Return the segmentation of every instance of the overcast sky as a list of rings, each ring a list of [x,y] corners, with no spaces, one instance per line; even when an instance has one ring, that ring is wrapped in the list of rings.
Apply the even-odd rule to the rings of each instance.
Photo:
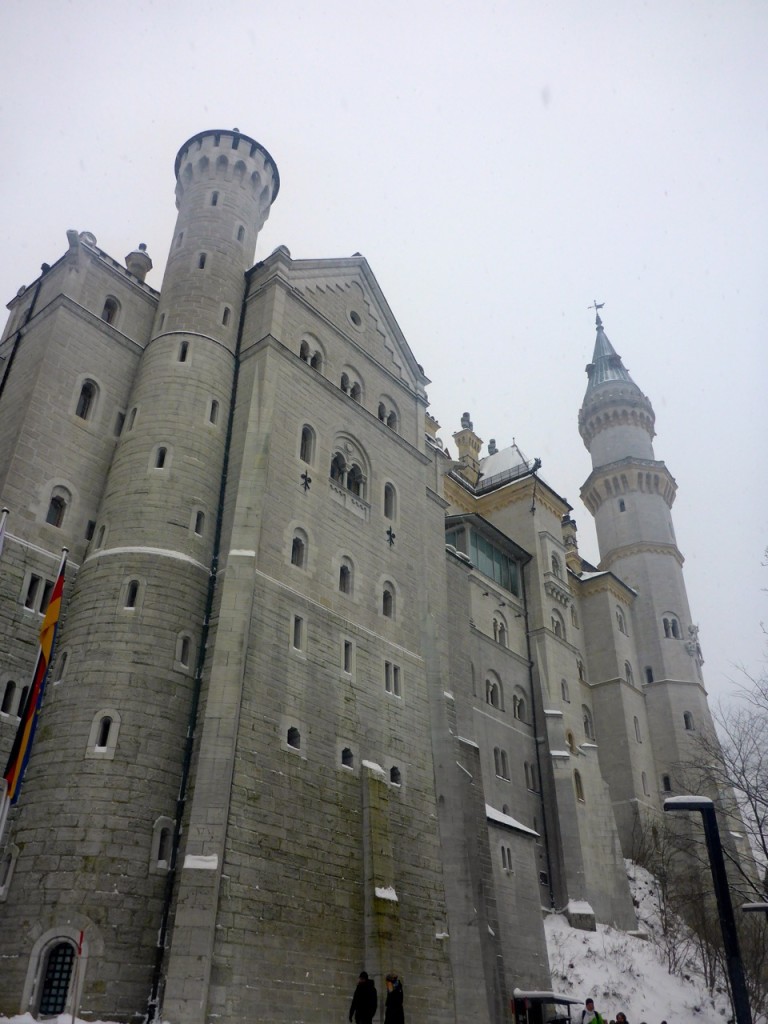
[[[764,669],[768,526],[766,327],[768,323],[768,4],[761,0],[535,0],[499,2],[297,0],[135,0],[4,0],[0,9],[0,126],[6,152],[0,170],[7,224],[0,252],[0,294],[7,300],[65,251],[67,228],[93,231],[100,246],[119,260],[143,240],[156,264],[147,281],[158,289],[175,219],[173,161],[182,142],[203,129],[237,127],[270,150],[281,172],[281,189],[257,248],[257,259],[284,243],[296,259],[365,254],[419,362],[431,379],[431,408],[451,449],[462,411],[470,411],[478,435],[542,458],[542,476],[573,504],[583,555],[598,559],[594,530],[578,493],[591,468],[576,426],[594,341],[593,299],[600,301],[607,335],[657,412],[656,457],[664,460],[680,486],[673,512],[694,622],[699,622],[709,692],[728,693],[742,663],[754,673]]]

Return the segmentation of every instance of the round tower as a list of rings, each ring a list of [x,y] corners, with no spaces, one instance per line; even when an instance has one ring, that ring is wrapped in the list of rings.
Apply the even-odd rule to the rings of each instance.
[[[677,484],[664,463],[655,459],[653,444],[655,417],[651,403],[634,382],[607,337],[599,314],[596,320],[597,334],[592,362],[587,366],[588,384],[579,415],[579,431],[592,459],[593,470],[580,491],[583,501],[594,517],[600,554],[600,568],[612,571],[637,592],[632,611],[633,638],[640,662],[638,675],[645,690],[649,726],[658,772],[657,782],[660,794],[672,783],[672,767],[690,756],[688,741],[697,728],[712,727],[701,672],[702,661],[696,628],[692,623],[682,569],[684,559],[676,544],[671,512]]]
[[[193,712],[199,693],[201,636],[208,598],[236,363],[237,339],[247,271],[253,260],[257,236],[280,186],[277,169],[269,153],[256,141],[235,131],[203,131],[183,145],[176,159],[177,220],[152,333],[141,356],[124,425],[106,482],[91,544],[77,578],[60,636],[58,666],[67,655],[59,686],[51,687],[26,778],[13,840],[20,850],[14,883],[4,908],[6,936],[14,935],[20,970],[26,970],[24,1009],[33,1008],[45,944],[84,934],[78,1000],[103,1019],[122,1020],[144,1010],[149,993],[160,919],[163,911],[186,740],[194,728]],[[21,934],[29,948],[18,949]]]

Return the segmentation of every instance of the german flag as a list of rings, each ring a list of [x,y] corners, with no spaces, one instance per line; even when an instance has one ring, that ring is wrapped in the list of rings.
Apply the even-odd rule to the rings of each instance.
[[[17,803],[22,781],[28,762],[41,708],[48,671],[53,655],[62,602],[67,557],[65,552],[44,618],[40,633],[40,646],[32,685],[29,690],[24,708],[20,710],[20,721],[4,775],[7,786],[6,798],[12,806]]]

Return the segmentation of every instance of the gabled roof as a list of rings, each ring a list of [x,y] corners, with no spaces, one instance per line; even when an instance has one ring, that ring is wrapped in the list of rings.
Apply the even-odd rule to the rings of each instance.
[[[351,342],[398,376],[411,383],[415,390],[423,394],[425,386],[430,382],[414,355],[366,259],[359,254],[338,258],[293,260],[286,246],[280,246],[262,263],[253,268],[252,275],[260,275],[267,269],[278,269],[297,293],[311,295],[313,308],[333,322]],[[358,305],[363,322],[358,324],[352,317]],[[338,299],[343,297],[344,315],[340,315]],[[323,292],[329,296],[329,302],[322,303]]]

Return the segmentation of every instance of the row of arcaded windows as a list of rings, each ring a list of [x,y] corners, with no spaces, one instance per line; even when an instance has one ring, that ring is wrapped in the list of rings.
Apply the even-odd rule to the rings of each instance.
[[[366,500],[368,479],[361,465],[353,459],[348,459],[342,452],[337,450],[331,456],[329,470],[329,478],[339,487],[348,491],[361,499]],[[315,430],[308,424],[303,424],[300,434],[298,455],[301,461],[310,466],[315,465],[317,441]],[[397,513],[397,491],[391,481],[384,484],[383,501],[383,513],[386,519],[395,520]]]
[[[351,368],[347,368],[340,374],[339,387],[342,392],[355,402],[362,404],[364,397],[364,388],[359,374]],[[321,374],[325,362],[323,353],[315,339],[309,340],[304,338],[299,345],[299,358]],[[392,400],[381,398],[377,405],[377,418],[393,430],[397,431],[399,427],[399,416]]]

